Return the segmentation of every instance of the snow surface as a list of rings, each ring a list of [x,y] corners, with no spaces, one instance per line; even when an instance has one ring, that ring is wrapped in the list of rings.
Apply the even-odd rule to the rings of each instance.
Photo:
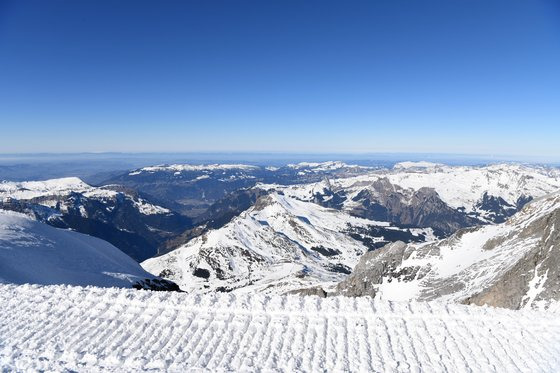
[[[22,214],[9,211],[0,210],[0,282],[14,283],[92,285],[106,287],[129,287],[138,281],[155,278],[145,271],[132,259],[115,247],[107,242],[90,236],[67,230],[54,228],[46,224],[35,221]]]
[[[427,302],[384,302],[367,297],[357,298],[338,297],[323,299],[312,297],[217,294],[201,296],[176,293],[60,286],[0,285],[0,371],[157,372],[485,372],[560,372],[560,319],[556,313],[524,310],[520,311]]]
[[[485,192],[489,195],[502,198],[515,207],[518,198],[522,196],[529,196],[538,197],[552,192],[560,188],[560,171],[519,165],[502,164],[483,167],[445,167],[430,169],[425,172],[396,172],[387,175],[388,179],[393,183],[405,188],[417,190],[423,187],[430,187],[435,189],[445,203],[455,208],[463,207],[468,211],[473,210],[474,206],[482,197]]]

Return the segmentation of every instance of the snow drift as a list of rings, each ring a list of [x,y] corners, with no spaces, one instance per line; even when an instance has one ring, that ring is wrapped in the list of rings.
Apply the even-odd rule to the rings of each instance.
[[[453,372],[558,372],[560,368],[560,318],[550,311],[517,311],[431,302],[385,302],[368,298],[335,298],[218,294],[201,296],[188,294],[60,286],[26,286],[0,285],[0,371],[159,372]]]

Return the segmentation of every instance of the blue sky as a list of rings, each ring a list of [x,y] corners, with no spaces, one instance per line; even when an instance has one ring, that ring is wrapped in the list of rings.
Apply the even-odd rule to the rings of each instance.
[[[401,1],[84,1],[0,1],[0,153],[17,152],[147,151],[408,152],[534,155],[560,159],[560,4],[556,1],[493,1],[489,0]]]

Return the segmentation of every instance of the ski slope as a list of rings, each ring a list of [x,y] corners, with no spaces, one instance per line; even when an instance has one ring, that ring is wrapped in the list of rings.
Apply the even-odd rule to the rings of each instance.
[[[560,370],[560,319],[556,313],[540,311],[518,311],[436,303],[390,303],[364,298],[332,298],[322,299],[315,297],[215,294],[202,296],[174,293],[62,286],[0,285],[0,371],[51,371],[136,372],[141,371],[198,372],[255,371],[277,372],[324,371],[345,372],[493,372],[556,372]]]

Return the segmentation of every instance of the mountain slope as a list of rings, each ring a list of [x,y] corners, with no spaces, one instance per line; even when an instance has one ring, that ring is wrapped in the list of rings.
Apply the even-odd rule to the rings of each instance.
[[[165,255],[142,262],[143,267],[152,273],[177,282],[183,290],[205,292],[214,290],[229,291],[237,289],[245,291],[260,291],[278,293],[320,285],[333,285],[347,275],[363,253],[387,241],[387,237],[396,237],[410,241],[423,241],[431,237],[431,230],[401,229],[386,223],[357,218],[335,210],[325,208],[313,203],[300,201],[274,192],[267,195],[259,197],[253,207],[244,212],[219,229],[212,230],[191,240],[181,247]]]
[[[166,208],[150,202],[143,196],[130,189],[115,185],[100,187],[93,187],[76,178],[66,178],[43,181],[17,182],[0,182],[0,208],[26,213],[36,219],[57,227],[69,228],[107,240],[138,261],[154,256],[165,241],[176,236],[191,226],[191,220]]]
[[[428,300],[439,299],[447,301],[490,305],[517,309],[527,307],[547,307],[550,302],[560,300],[560,196],[560,192],[555,192],[532,202],[505,223],[461,230],[445,240],[421,245],[415,244],[393,243],[381,249],[364,255],[351,276],[338,285],[337,294],[353,296],[367,295],[396,300]]]
[[[58,229],[36,221],[20,213],[0,210],[0,282],[20,284],[28,283],[37,284],[48,284],[91,285],[105,287],[143,287],[161,289],[174,288],[173,284],[160,280],[143,270],[136,262],[109,243],[93,237],[67,230]]]

